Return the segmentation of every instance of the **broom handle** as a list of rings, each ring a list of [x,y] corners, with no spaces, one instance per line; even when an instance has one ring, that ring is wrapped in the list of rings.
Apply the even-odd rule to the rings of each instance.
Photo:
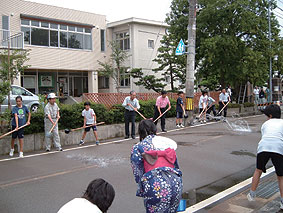
[[[17,129],[17,130],[15,129],[11,131],[4,134],[5,135],[0,136],[0,140],[1,139],[6,136],[10,134],[19,130],[20,129],[25,127],[29,125],[26,124],[22,126]]]
[[[74,131],[82,129],[93,126],[101,125],[105,123],[106,122],[100,122],[100,123],[89,125],[85,127],[80,127],[75,129],[71,129],[71,131]]]
[[[145,120],[146,120],[146,117],[143,115],[137,110],[135,110],[135,109],[130,103],[129,106],[133,109]]]
[[[160,116],[153,121],[155,122],[161,118],[166,112],[170,110],[170,108],[168,108],[160,115],[158,115]]]
[[[52,132],[58,122],[59,118],[57,118],[55,122],[49,132],[50,134]]]
[[[226,107],[229,103],[229,102],[228,100],[227,104],[225,104],[221,110],[217,113],[217,115],[221,113]]]

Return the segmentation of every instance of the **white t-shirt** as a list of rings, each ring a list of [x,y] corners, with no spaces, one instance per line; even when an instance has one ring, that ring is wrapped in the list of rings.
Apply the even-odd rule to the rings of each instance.
[[[84,198],[76,198],[70,201],[60,208],[60,210],[56,213],[102,213],[102,212],[97,206],[86,199]]]
[[[277,119],[273,118],[275,119],[270,119],[264,123],[263,124],[261,128],[261,131],[262,137],[258,145],[258,148],[257,153],[264,152],[272,152],[277,153],[283,155],[283,120],[281,119]]]
[[[221,92],[219,96],[219,102],[223,102],[221,101],[226,102],[230,101],[229,100],[229,95],[230,94],[226,93],[225,94]]]
[[[85,108],[82,112],[82,116],[85,117],[86,117],[86,124],[93,124],[94,122],[94,117],[95,113],[94,113],[93,109],[90,108],[89,110],[85,110]]]
[[[255,95],[259,95],[259,89],[254,89],[254,93]]]
[[[204,108],[205,108],[207,104],[208,96],[207,95],[203,96],[204,95],[200,96],[199,104],[199,108],[203,108],[203,102],[204,104]]]

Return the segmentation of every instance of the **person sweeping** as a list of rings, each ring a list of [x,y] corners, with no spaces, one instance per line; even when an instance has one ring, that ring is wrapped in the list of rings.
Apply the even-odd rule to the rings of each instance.
[[[266,166],[267,162],[271,159],[272,163],[275,168],[276,173],[279,187],[280,195],[280,202],[279,200],[280,209],[283,210],[283,121],[281,118],[281,110],[279,106],[275,104],[273,104],[266,107],[263,112],[267,117],[267,121],[262,124],[261,131],[262,136],[258,146],[257,151],[256,164],[256,168],[253,175],[251,188],[249,194],[248,192],[247,199],[250,201],[255,201],[256,195],[256,190],[258,186],[262,172],[266,173]]]
[[[86,136],[86,133],[90,131],[90,129],[92,129],[95,137],[96,139],[96,145],[99,145],[99,142],[97,132],[97,128],[95,124],[96,124],[96,115],[93,109],[90,108],[90,102],[86,101],[84,104],[85,109],[82,111],[82,115],[84,118],[84,123],[83,128],[84,126],[84,131],[82,137],[82,138],[79,143],[79,145],[80,145],[84,144],[84,140]]]
[[[45,136],[46,152],[49,152],[51,148],[51,138],[52,138],[56,148],[57,148],[57,151],[63,151],[63,149],[61,147],[59,134],[58,129],[58,121],[60,118],[60,112],[59,114],[60,109],[56,103],[55,102],[57,97],[54,93],[50,93],[47,98],[48,100],[48,102],[44,109],[45,119],[44,117],[45,131]],[[49,131],[52,130],[51,132]]]
[[[17,137],[19,140],[20,148],[19,157],[23,158],[23,144],[24,132],[24,128],[18,128],[24,125],[28,125],[30,124],[31,114],[29,110],[26,106],[22,104],[22,98],[21,96],[17,96],[15,100],[16,100],[16,106],[13,107],[12,112],[13,116],[12,121],[12,130],[18,129],[19,130],[12,133],[11,148],[9,155],[12,157],[14,154],[14,144]],[[28,113],[28,120],[26,123],[26,116]]]

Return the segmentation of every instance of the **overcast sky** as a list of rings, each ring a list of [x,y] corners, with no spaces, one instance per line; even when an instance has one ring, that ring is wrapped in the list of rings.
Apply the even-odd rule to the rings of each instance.
[[[103,15],[107,15],[106,16],[107,21],[115,21],[132,17],[141,18],[159,21],[164,21],[167,13],[170,11],[171,0],[30,0],[30,1],[52,5],[84,11]]]
[[[111,22],[132,17],[141,18],[152,20],[160,21],[164,21],[167,13],[169,13],[170,9],[170,5],[172,0],[30,0],[30,1],[52,5],[84,11],[90,12],[103,15],[106,15],[106,19]],[[281,25],[281,34],[283,37],[283,11],[277,9],[275,13],[278,17],[277,18]],[[277,0],[279,7],[283,10],[283,0]]]

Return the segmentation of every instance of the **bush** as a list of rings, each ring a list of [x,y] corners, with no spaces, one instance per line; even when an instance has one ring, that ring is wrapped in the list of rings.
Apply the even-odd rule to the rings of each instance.
[[[84,103],[78,103],[80,104],[66,105],[62,104],[58,104],[60,109],[60,114],[61,118],[59,121],[59,129],[66,129],[66,128],[70,129],[77,128],[83,126],[83,121],[82,112],[84,108]],[[125,109],[121,104],[115,105],[112,108],[108,109],[102,104],[91,103],[91,108],[95,111],[97,118],[97,122],[104,122],[107,124],[111,124],[124,123],[124,113]],[[31,134],[35,133],[44,132],[44,103],[39,108],[37,112],[32,113],[31,120],[31,125],[25,128],[25,134]],[[147,118],[153,118],[155,105],[156,100],[150,100],[148,101],[140,101],[140,105],[141,107],[139,111]],[[170,111],[168,111],[166,117],[175,117],[176,111],[176,100],[171,99],[170,101],[172,107]],[[6,113],[1,114],[1,118],[9,123],[11,119],[11,113],[7,111]],[[143,119],[140,115],[137,114],[136,119],[137,122]]]
[[[242,104],[245,106],[243,107],[254,107],[256,105],[254,103],[246,102]]]

